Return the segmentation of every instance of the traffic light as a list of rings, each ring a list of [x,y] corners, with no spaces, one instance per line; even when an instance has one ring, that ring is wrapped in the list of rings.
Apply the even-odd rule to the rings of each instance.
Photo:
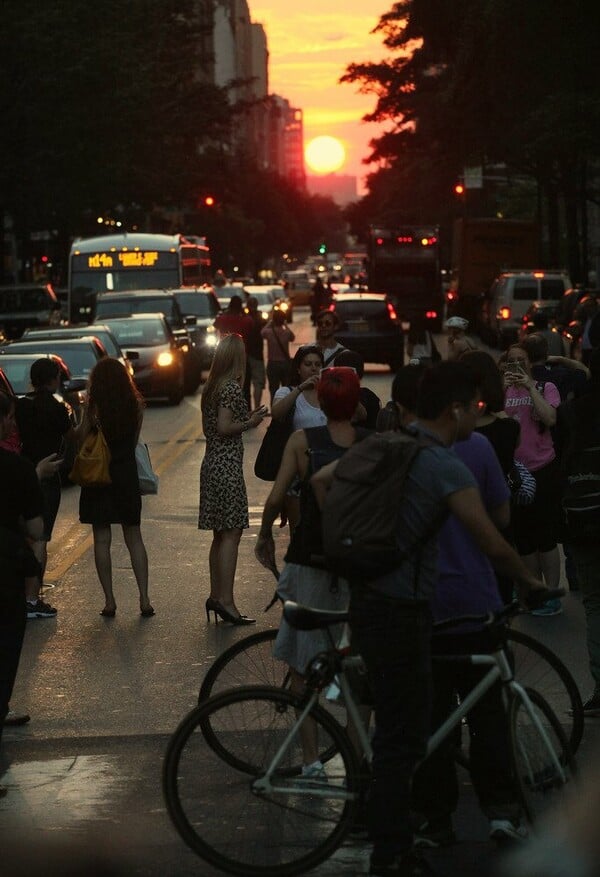
[[[318,248],[318,251],[320,255],[325,255],[327,252],[327,246],[325,243],[321,243]]]
[[[205,196],[204,201],[205,206],[210,207],[212,207],[216,204],[214,196],[210,195],[206,195],[208,196]]]
[[[454,186],[454,191],[455,195],[459,196],[463,196],[465,194],[466,190],[466,189],[465,185],[461,182],[457,182]]]

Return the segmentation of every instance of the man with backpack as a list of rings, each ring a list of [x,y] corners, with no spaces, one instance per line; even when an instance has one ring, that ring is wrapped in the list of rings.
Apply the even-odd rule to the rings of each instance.
[[[548,592],[504,539],[487,515],[473,475],[449,447],[472,433],[477,419],[480,399],[475,376],[467,366],[458,362],[445,362],[427,368],[421,380],[413,438],[403,433],[372,436],[349,451],[337,465],[324,505],[324,553],[333,571],[352,570],[350,616],[353,644],[366,662],[375,708],[373,775],[370,793],[369,824],[373,846],[370,874],[376,877],[427,875],[427,865],[412,854],[413,837],[410,819],[412,774],[426,752],[431,708],[431,600],[437,577],[437,533],[448,512],[452,512],[496,567],[514,578],[523,596],[531,589],[541,589],[540,603]],[[387,548],[382,533],[394,536]],[[386,465],[393,457],[394,463],[389,470]]]

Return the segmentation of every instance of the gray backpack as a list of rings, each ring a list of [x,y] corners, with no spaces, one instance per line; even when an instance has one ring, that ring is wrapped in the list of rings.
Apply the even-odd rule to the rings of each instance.
[[[352,446],[338,462],[332,484],[327,494],[322,513],[323,549],[327,568],[352,582],[367,582],[383,576],[398,567],[404,559],[422,546],[441,525],[446,516],[433,522],[431,528],[410,547],[401,550],[398,544],[401,500],[407,476],[419,452],[425,447],[431,446],[435,441],[415,431],[405,430],[375,434]]]

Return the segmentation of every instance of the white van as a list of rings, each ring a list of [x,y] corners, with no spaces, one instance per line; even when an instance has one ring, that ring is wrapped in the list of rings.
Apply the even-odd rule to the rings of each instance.
[[[568,273],[560,271],[534,270],[536,271],[511,271],[502,273],[493,283],[489,295],[488,325],[490,340],[499,343],[502,348],[517,340],[523,317],[532,301],[543,301],[548,304],[558,304],[565,291],[572,286]]]
[[[285,290],[287,295],[292,302],[293,306],[309,304],[312,293],[312,285],[308,271],[297,269],[282,272],[282,278]]]

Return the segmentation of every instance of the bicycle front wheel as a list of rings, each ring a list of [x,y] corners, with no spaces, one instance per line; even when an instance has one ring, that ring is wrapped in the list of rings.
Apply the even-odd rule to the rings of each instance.
[[[255,633],[236,642],[217,657],[207,672],[200,689],[198,701],[199,705],[210,697],[223,691],[244,686],[263,685],[286,689],[289,685],[289,669],[282,661],[275,658],[272,653],[278,630],[272,629]]]
[[[516,629],[510,628],[506,631],[508,644],[514,659],[515,680],[525,687],[533,689],[540,694],[558,717],[566,735],[572,754],[576,753],[582,738],[584,727],[584,717],[583,706],[579,690],[573,676],[564,664],[552,651],[532,637]]]
[[[524,699],[515,693],[510,705],[510,743],[515,778],[526,817],[531,824],[551,810],[558,808],[564,799],[565,792],[573,786],[575,766],[568,742],[560,722],[544,698],[537,691],[526,689],[535,719],[531,715]]]
[[[217,694],[192,711],[182,722],[169,742],[163,770],[163,790],[169,814],[182,839],[204,860],[231,874],[251,876],[291,877],[313,868],[333,853],[343,840],[355,816],[359,792],[359,768],[355,754],[341,726],[316,704],[309,714],[314,723],[319,746],[334,747],[336,753],[322,776],[307,778],[295,775],[290,767],[303,761],[299,732],[285,746],[281,760],[268,781],[264,776],[298,720],[299,701],[287,691],[261,687],[250,687]],[[229,757],[223,761],[214,745],[207,744],[204,733],[207,722],[218,741],[222,741]],[[244,768],[240,769],[232,763],[232,754]]]

